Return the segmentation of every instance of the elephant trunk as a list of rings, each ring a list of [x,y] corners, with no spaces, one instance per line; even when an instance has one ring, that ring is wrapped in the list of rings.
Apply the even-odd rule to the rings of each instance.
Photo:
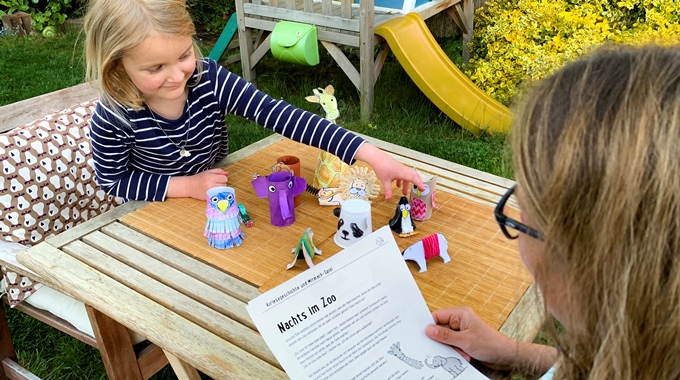
[[[424,361],[425,365],[430,368],[432,369],[436,369],[438,367],[433,366],[434,362],[433,360],[433,364],[431,364],[427,362],[427,357]]]
[[[279,204],[282,218],[284,219],[288,219],[291,215],[290,210],[290,206],[288,200],[288,193],[284,191],[280,191],[278,192],[279,196]]]

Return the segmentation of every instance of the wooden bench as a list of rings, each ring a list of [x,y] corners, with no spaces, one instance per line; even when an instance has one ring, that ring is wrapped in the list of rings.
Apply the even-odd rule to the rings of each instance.
[[[109,378],[125,380],[134,379],[147,379],[169,363],[163,352],[156,346],[147,341],[133,346],[127,329],[92,307],[85,305],[94,336],[86,334],[67,321],[47,311],[35,307],[26,302],[20,302],[15,308],[93,347],[99,349]],[[75,86],[0,107],[0,133],[4,133],[18,127],[77,104],[96,98],[97,94],[87,83]],[[0,311],[0,359],[2,363],[0,370],[0,378],[19,379],[38,379],[34,375],[19,365],[6,317],[4,307]],[[13,249],[8,249],[9,243],[0,240],[0,264],[14,272],[23,274],[34,280],[38,276],[16,261],[16,243]],[[8,297],[4,295],[3,300],[8,305]]]

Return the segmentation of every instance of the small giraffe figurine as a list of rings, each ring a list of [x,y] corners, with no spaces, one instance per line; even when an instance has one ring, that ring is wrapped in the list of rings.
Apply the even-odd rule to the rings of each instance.
[[[339,192],[337,191],[343,175],[349,166],[341,161],[340,158],[332,154],[320,150],[317,160],[317,166],[314,179],[312,183],[313,187],[317,189],[317,198],[319,198],[319,204],[324,206],[335,205],[341,200],[338,194],[333,201],[327,200],[329,194],[332,199]],[[324,88],[317,88],[313,89],[314,95],[305,97],[307,101],[320,104],[325,112],[325,119],[334,123],[340,117],[337,101],[334,95],[334,86],[328,85]]]
[[[322,107],[326,114],[324,118],[332,122],[339,118],[339,112],[336,99],[334,95],[334,87],[331,85],[327,85],[325,89],[319,88],[313,89],[314,96],[307,96],[306,100],[313,103],[319,103]]]

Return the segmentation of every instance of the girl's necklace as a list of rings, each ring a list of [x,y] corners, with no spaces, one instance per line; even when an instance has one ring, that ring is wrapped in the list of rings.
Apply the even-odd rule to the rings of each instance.
[[[179,150],[179,155],[182,157],[190,157],[191,153],[186,150],[185,148],[188,141],[188,137],[190,128],[191,114],[188,98],[188,94],[187,96],[186,102],[187,106],[188,118],[186,123],[187,125],[187,131],[185,135],[184,139],[180,144],[176,144],[168,135],[158,122],[152,109],[147,105],[154,121],[159,128],[172,144],[176,146]]]

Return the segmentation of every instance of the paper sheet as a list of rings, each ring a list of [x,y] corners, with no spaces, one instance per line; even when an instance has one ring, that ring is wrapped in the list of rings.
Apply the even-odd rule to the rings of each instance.
[[[348,248],[251,301],[246,308],[262,336],[291,379],[339,380],[382,379],[386,380],[407,379],[448,380],[487,379],[470,365],[452,348],[429,339],[424,332],[427,325],[434,323],[429,310],[401,254],[389,227],[385,226]]]

